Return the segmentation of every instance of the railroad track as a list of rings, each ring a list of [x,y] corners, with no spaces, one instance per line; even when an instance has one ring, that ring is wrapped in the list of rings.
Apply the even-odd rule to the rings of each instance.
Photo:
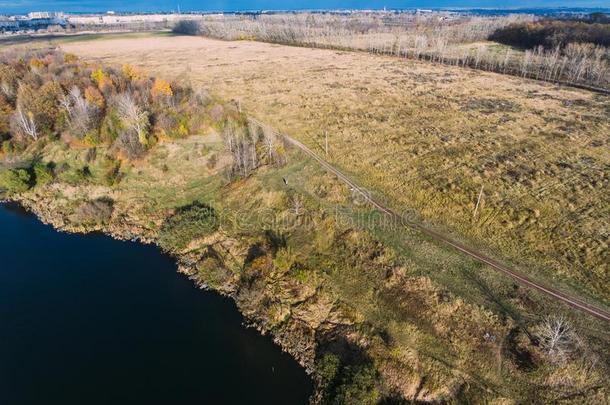
[[[368,192],[305,145],[297,140],[285,134],[280,133],[267,125],[253,118],[249,118],[250,121],[271,131],[291,145],[299,149],[304,153],[315,160],[327,171],[333,174],[356,192],[362,195],[364,199],[380,211],[435,240],[456,250],[512,278],[521,284],[539,291],[558,301],[562,302],[574,308],[610,323],[610,312],[590,304],[576,297],[569,295],[554,288],[540,283],[477,251],[452,239],[445,235],[415,222],[407,221],[401,216],[371,196]]]

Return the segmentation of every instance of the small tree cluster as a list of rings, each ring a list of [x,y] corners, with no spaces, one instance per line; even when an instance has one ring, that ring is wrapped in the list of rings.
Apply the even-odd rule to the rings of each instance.
[[[26,145],[44,138],[63,139],[69,142],[74,140],[91,145],[106,144],[118,153],[130,159],[140,158],[153,145],[159,136],[175,137],[188,135],[193,128],[201,122],[204,106],[188,86],[171,83],[163,79],[146,77],[136,68],[127,65],[117,69],[80,62],[73,56],[54,50],[16,50],[4,52],[0,57],[0,141]],[[2,146],[5,152],[16,148]]]
[[[158,238],[159,245],[166,251],[177,251],[185,248],[191,240],[204,236],[218,229],[219,225],[217,216],[215,210],[210,206],[204,203],[199,202],[195,202],[190,205],[178,208],[175,213],[166,220],[161,227]]]
[[[223,132],[223,139],[227,149],[230,153],[232,157],[231,176],[247,177],[257,168],[262,165],[283,165],[286,161],[284,146],[281,140],[271,129],[260,126],[256,123],[250,122],[246,125],[237,120],[228,120],[225,124]]]
[[[100,225],[109,221],[114,210],[114,201],[109,198],[99,198],[97,199],[83,202],[76,210],[72,220],[82,225]]]
[[[543,19],[535,22],[524,22],[512,24],[498,29],[490,35],[490,39],[508,45],[530,49],[539,46],[547,48],[565,47],[569,43],[589,43],[605,47],[610,47],[610,23],[589,23],[581,21],[562,20],[552,19]]]

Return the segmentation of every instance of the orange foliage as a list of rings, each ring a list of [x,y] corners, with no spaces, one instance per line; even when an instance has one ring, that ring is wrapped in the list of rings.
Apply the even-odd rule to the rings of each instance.
[[[34,69],[42,69],[45,65],[45,63],[40,59],[36,58],[32,58],[30,61],[30,67]]]
[[[270,257],[266,255],[258,257],[251,262],[247,271],[253,274],[267,274],[272,268],[272,261]]]
[[[102,69],[95,69],[91,74],[91,78],[97,85],[100,90],[102,90],[107,86],[111,86],[112,84],[112,80],[106,75]]]
[[[92,86],[88,86],[85,90],[84,94],[87,101],[97,106],[98,108],[103,109],[105,105],[105,100],[103,96],[98,89]]]
[[[153,86],[151,90],[151,95],[156,98],[157,97],[173,97],[173,92],[169,83],[165,80],[156,78]]]
[[[137,68],[132,66],[128,64],[124,64],[122,67],[123,74],[124,73],[131,81],[135,81],[139,80],[142,76],[141,72]]]

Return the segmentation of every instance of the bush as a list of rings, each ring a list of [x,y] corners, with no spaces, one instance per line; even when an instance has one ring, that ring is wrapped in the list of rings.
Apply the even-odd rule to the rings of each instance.
[[[8,154],[13,152],[14,151],[14,147],[13,143],[9,140],[4,140],[0,146],[0,151],[1,151]]]
[[[4,190],[8,195],[12,195],[20,193],[27,191],[30,187],[31,177],[27,171],[23,169],[10,169],[0,171],[0,190]]]
[[[73,217],[74,221],[82,225],[100,225],[108,222],[110,219],[114,210],[114,202],[112,199],[103,197],[93,200],[84,202],[77,208]]]
[[[33,167],[35,182],[36,185],[42,185],[47,184],[53,181],[54,177],[52,169],[47,165],[46,165],[41,162],[37,162]]]
[[[380,395],[376,386],[377,376],[375,370],[369,366],[347,366],[345,372],[344,377],[341,385],[336,390],[334,398],[334,403],[339,404],[377,404]]]
[[[67,165],[63,165],[59,169],[58,178],[62,181],[68,184],[73,185],[77,185],[85,183],[89,180],[91,173],[87,165],[81,168],[75,167],[71,167]]]
[[[192,20],[179,20],[174,26],[172,30],[173,33],[187,35],[198,35],[200,32],[200,23],[196,21]]]
[[[120,182],[121,176],[120,172],[121,162],[118,160],[114,160],[107,157],[103,164],[104,169],[103,180],[104,184],[108,186],[114,185]]]
[[[322,383],[326,386],[330,385],[331,383],[335,381],[338,372],[340,368],[340,360],[338,356],[333,354],[328,353],[323,355],[321,359],[317,361],[316,368],[316,372]]]
[[[163,224],[159,232],[158,242],[162,249],[169,251],[175,251],[183,249],[194,239],[204,236],[218,229],[218,220],[214,209],[205,203],[195,202],[192,204],[178,209],[175,214],[168,218]]]

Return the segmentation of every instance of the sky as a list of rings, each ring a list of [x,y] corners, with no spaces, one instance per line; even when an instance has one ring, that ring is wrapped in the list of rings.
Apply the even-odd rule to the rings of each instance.
[[[77,12],[104,11],[110,10],[119,11],[175,11],[179,8],[184,11],[191,10],[217,10],[232,11],[236,10],[287,9],[297,9],[374,8],[379,9],[384,7],[393,8],[421,8],[454,7],[477,8],[562,7],[610,7],[610,0],[460,0],[288,0],[157,0],[153,1],[135,0],[0,0],[0,14],[13,13],[23,13],[31,11],[54,11]]]

